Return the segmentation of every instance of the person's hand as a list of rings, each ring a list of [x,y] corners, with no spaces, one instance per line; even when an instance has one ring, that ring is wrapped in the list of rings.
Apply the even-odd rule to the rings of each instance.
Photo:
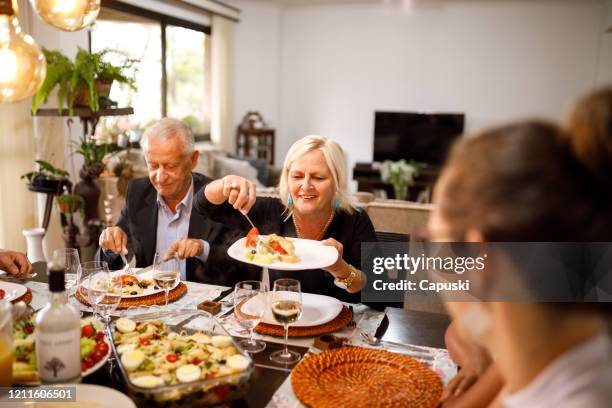
[[[208,201],[217,205],[226,201],[236,209],[245,214],[249,211],[256,201],[256,185],[251,181],[239,176],[232,175],[228,175],[207,185],[204,193]]]
[[[25,255],[19,252],[13,251],[6,251],[4,252],[0,252],[0,269],[5,271],[10,274],[18,277],[30,274],[32,271],[32,266],[29,261]]]
[[[195,239],[186,238],[177,240],[168,250],[164,255],[164,259],[170,258],[174,255],[179,259],[183,259],[198,256],[202,252],[204,248],[201,240]]]
[[[99,247],[105,250],[111,251],[117,253],[121,253],[124,255],[128,255],[127,244],[127,235],[120,227],[114,226],[104,229],[102,232],[99,239]]]
[[[329,272],[336,277],[345,278],[346,272],[348,269],[347,263],[343,259],[343,244],[339,242],[333,238],[329,238],[322,241],[322,244],[326,246],[331,246],[335,248],[338,252],[338,257],[335,263],[324,269]]]
[[[440,404],[452,397],[457,397],[469,389],[485,371],[491,363],[491,359],[487,351],[483,348],[479,346],[473,345],[470,349],[470,354],[465,364],[461,368],[457,374],[449,383],[446,387],[440,399]]]

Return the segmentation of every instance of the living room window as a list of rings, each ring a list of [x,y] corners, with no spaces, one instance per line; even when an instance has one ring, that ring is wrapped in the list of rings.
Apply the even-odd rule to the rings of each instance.
[[[136,78],[138,91],[136,92],[124,86],[114,86],[110,98],[121,106],[133,106],[135,115],[114,121],[110,126],[116,125],[118,120],[121,127],[142,129],[151,122],[165,116],[175,117],[183,121],[191,127],[197,140],[210,140],[210,71],[209,66],[210,28],[116,2],[111,2],[112,7],[103,7],[95,25],[90,34],[90,48],[93,53],[107,48],[118,51],[140,61],[136,66],[137,70]]]

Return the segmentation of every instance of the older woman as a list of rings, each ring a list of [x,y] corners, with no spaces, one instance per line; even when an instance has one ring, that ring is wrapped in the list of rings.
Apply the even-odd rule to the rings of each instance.
[[[194,208],[219,222],[248,231],[250,226],[244,217],[237,213],[236,209],[248,214],[262,234],[274,233],[284,236],[321,240],[326,245],[335,247],[340,255],[336,263],[323,270],[295,271],[282,271],[270,270],[270,281],[284,277],[299,279],[303,291],[327,295],[348,301],[359,301],[358,293],[364,285],[364,275],[361,271],[361,243],[376,241],[375,231],[367,214],[353,207],[347,187],[346,160],[342,149],[336,142],[320,136],[307,136],[294,143],[287,154],[282,171],[280,185],[280,199],[261,197],[256,199],[254,185],[245,179],[235,176],[228,176],[208,184],[198,196]]]
[[[589,155],[575,156],[566,137],[554,125],[538,122],[526,122],[492,129],[470,138],[465,138],[455,146],[436,186],[435,199],[436,206],[429,223],[430,234],[434,240],[443,242],[456,241],[488,242],[495,241],[594,241],[606,239],[611,231],[601,231],[597,225],[609,225],[610,216],[609,204],[598,205],[610,190],[611,178],[588,165]],[[505,383],[502,399],[505,407],[612,407],[612,391],[609,386],[612,375],[612,343],[604,328],[603,309],[595,304],[519,302],[448,302],[447,306],[462,338],[476,342],[488,350]],[[481,276],[482,282],[472,282],[487,288],[491,297],[501,296],[498,271],[486,271]],[[541,290],[525,272],[519,270],[516,278],[531,291],[537,293]],[[567,276],[568,281],[580,280],[585,287],[587,279],[581,270],[571,270],[575,275]],[[606,148],[599,142],[600,149]]]

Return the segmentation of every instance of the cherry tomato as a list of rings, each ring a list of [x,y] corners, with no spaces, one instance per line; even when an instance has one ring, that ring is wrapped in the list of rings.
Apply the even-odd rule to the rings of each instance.
[[[175,354],[169,354],[166,356],[166,360],[169,362],[175,362],[180,358]]]
[[[89,357],[90,358],[93,360],[94,364],[100,361],[104,355],[101,354],[99,350],[95,349],[91,354]]]
[[[81,364],[81,371],[83,371],[81,372],[86,371],[87,367],[84,361],[82,361]]]
[[[0,290],[0,299],[3,299],[5,296],[5,290],[1,289]]]
[[[109,347],[107,343],[101,342],[102,343],[97,343],[95,347],[95,350],[100,352],[102,356],[104,356],[108,353],[109,349]]]
[[[197,357],[196,357],[191,361],[191,365],[192,364],[196,365],[200,363],[202,361]]]
[[[24,329],[25,333],[29,334],[33,333],[34,328],[32,327],[34,326],[26,326]]]
[[[103,331],[98,331],[96,335],[96,339],[99,340],[104,339],[105,337],[105,335]]]
[[[89,338],[94,336],[96,332],[94,328],[90,323],[89,325],[83,326],[81,330],[81,337],[87,337]]]
[[[281,245],[276,241],[272,241],[274,240],[270,241],[270,246],[275,250],[282,255],[286,255],[287,253]]]
[[[90,357],[88,357],[84,359],[83,362],[85,364],[86,368],[91,368],[94,364],[94,362],[92,358]]]
[[[146,346],[150,344],[150,341],[149,340],[145,338],[141,338],[140,340],[139,338],[139,342],[142,346]]]
[[[246,247],[251,247],[255,248],[257,244],[257,238],[259,234],[259,232],[257,228],[251,228],[247,235],[245,243]]]

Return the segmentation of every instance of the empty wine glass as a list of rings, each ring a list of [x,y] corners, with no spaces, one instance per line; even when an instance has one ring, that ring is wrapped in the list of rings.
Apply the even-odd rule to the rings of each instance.
[[[180,280],[180,262],[174,253],[165,258],[156,252],[154,259],[153,268],[153,279],[156,285],[164,290],[165,294],[165,305],[168,306],[168,296],[170,289],[174,288]]]
[[[106,292],[98,307],[105,324],[108,327],[112,313],[116,310],[121,300],[123,287],[122,271],[113,271],[109,272],[106,281],[107,283],[106,288]]]
[[[255,353],[263,351],[266,347],[266,342],[253,339],[253,331],[262,318],[267,306],[267,285],[260,281],[249,280],[247,281],[238,282],[235,286],[233,298],[235,316],[242,325],[249,330],[249,338],[238,342],[246,352]]]
[[[65,276],[65,286],[68,297],[70,295],[73,287],[76,287],[80,280],[81,268],[78,250],[74,248],[65,248],[63,249],[57,249],[53,251],[53,262],[64,266]]]
[[[79,285],[79,291],[90,303],[94,311],[94,315],[99,315],[98,309],[98,305],[106,294],[106,287],[108,283],[105,284],[109,278],[108,274],[109,270],[106,262],[92,261],[81,263],[81,277]]]
[[[293,364],[300,360],[301,356],[299,353],[288,349],[288,330],[289,324],[296,322],[301,317],[302,311],[302,304],[301,287],[300,282],[294,279],[279,279],[274,282],[274,288],[269,297],[272,314],[276,321],[284,326],[284,349],[270,354],[270,360],[280,364]]]

